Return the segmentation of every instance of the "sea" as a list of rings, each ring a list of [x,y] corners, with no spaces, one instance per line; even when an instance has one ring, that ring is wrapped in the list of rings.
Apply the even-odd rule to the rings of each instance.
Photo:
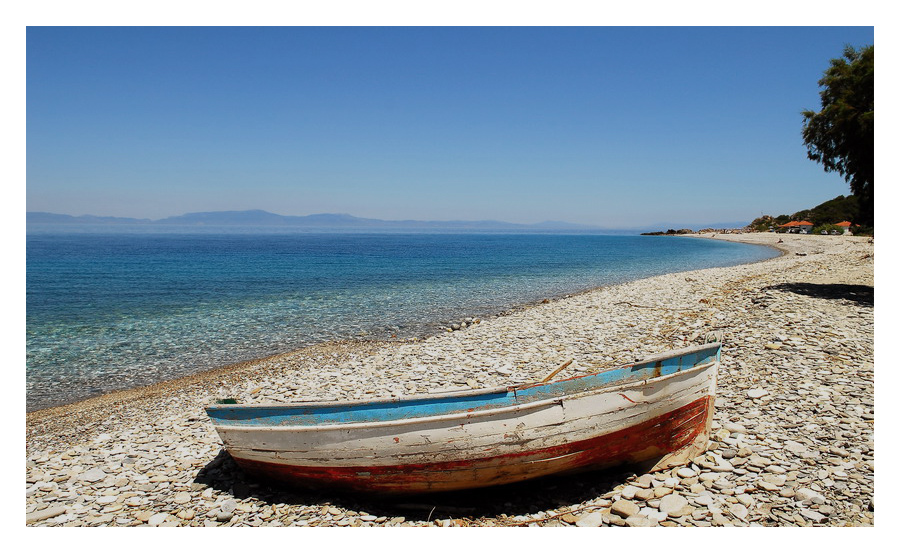
[[[405,339],[427,336],[467,317],[487,318],[521,305],[665,273],[754,262],[776,256],[778,252],[766,247],[684,237],[570,233],[432,232],[424,233],[380,232],[376,233],[222,228],[124,228],[33,225],[26,231],[26,411],[31,411],[73,402],[111,391],[141,386],[332,340],[359,339]]]

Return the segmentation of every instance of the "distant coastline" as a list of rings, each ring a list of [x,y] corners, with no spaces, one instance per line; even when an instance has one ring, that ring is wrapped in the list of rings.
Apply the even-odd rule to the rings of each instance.
[[[90,226],[113,229],[118,228],[242,228],[359,231],[493,231],[516,232],[583,232],[603,234],[637,234],[673,224],[669,223],[658,223],[644,227],[622,228],[611,228],[558,221],[548,221],[531,224],[513,223],[495,220],[479,220],[475,221],[455,220],[438,221],[424,220],[386,220],[356,217],[352,215],[327,213],[298,216],[280,215],[261,210],[223,211],[190,213],[156,220],[119,217],[88,215],[75,216],[45,212],[32,211],[26,212],[26,222],[29,227],[41,226],[67,228]],[[718,223],[702,225],[708,228],[744,227],[744,223]],[[680,228],[685,225],[674,225]]]

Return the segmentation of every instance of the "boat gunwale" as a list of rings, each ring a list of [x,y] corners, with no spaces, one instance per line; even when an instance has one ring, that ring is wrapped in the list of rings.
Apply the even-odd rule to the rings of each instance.
[[[715,360],[665,375],[629,382],[607,387],[599,387],[554,397],[507,406],[477,410],[456,412],[439,415],[388,420],[318,425],[294,425],[288,424],[275,426],[259,425],[215,425],[216,430],[222,430],[232,432],[321,432],[339,430],[353,430],[404,426],[414,424],[426,424],[463,419],[470,420],[472,419],[540,408],[600,393],[612,393],[638,385],[643,386],[651,383],[655,384],[680,376],[684,376],[705,370],[719,364],[717,357]]]
[[[225,409],[229,410],[315,408],[351,407],[381,403],[387,404],[451,398],[470,397],[505,393],[585,378],[609,372],[631,368],[637,365],[644,365],[687,355],[708,349],[716,349],[714,364],[718,363],[722,345],[720,341],[658,353],[635,361],[635,362],[594,372],[548,382],[529,382],[478,389],[454,391],[439,393],[415,394],[389,398],[376,398],[353,400],[305,401],[281,403],[223,404],[209,404],[204,408],[207,412],[211,409],[216,410]],[[640,382],[647,382],[661,377],[655,377],[602,388],[607,390]],[[684,373],[697,367],[696,365],[684,370],[679,370],[662,378]],[[245,427],[242,425],[216,425],[218,427]],[[254,428],[267,428],[260,425]],[[601,388],[593,388],[593,392]]]

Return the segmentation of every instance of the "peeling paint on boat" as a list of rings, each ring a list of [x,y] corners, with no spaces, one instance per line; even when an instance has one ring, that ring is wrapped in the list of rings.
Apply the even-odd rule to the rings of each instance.
[[[616,369],[545,383],[526,384],[471,392],[419,396],[377,401],[318,402],[275,405],[217,405],[206,408],[233,459],[247,472],[304,486],[341,488],[388,493],[413,493],[443,491],[503,484],[554,474],[602,468],[623,463],[654,462],[657,469],[681,464],[705,450],[711,423],[721,345],[716,343],[671,352]]]

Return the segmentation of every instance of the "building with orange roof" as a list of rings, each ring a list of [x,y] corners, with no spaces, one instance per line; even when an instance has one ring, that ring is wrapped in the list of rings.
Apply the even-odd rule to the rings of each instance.
[[[804,234],[808,233],[812,230],[813,226],[812,222],[805,221],[790,221],[790,222],[779,227],[785,230],[790,233],[800,233]]]
[[[850,234],[850,228],[852,225],[852,223],[848,221],[843,221],[838,223],[834,226],[842,227],[841,228],[845,235],[846,234]]]

